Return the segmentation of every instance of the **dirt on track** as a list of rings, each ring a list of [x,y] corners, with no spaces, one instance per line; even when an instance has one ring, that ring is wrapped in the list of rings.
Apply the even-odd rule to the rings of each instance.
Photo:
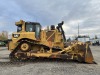
[[[100,47],[98,46],[91,46],[91,48],[94,58],[97,63],[98,64],[93,64],[79,63],[75,61],[61,60],[55,59],[57,60],[45,59],[38,59],[33,61],[21,62],[10,62],[9,57],[9,53],[11,53],[7,50],[8,49],[4,47],[0,48],[0,75],[100,75]]]

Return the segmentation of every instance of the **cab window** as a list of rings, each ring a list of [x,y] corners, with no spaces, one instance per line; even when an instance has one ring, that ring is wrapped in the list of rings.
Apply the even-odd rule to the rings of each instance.
[[[26,23],[25,26],[26,32],[35,32],[35,25],[34,25],[31,23]]]
[[[18,25],[17,28],[17,32],[23,31],[22,30],[22,25]]]
[[[26,32],[35,32],[35,37],[38,38],[40,37],[40,34],[41,28],[40,24],[36,23],[27,23],[26,22],[25,27]]]

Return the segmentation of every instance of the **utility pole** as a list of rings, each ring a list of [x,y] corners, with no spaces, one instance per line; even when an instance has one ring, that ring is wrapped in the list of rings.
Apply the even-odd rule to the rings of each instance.
[[[79,22],[78,24],[78,38],[79,36]]]

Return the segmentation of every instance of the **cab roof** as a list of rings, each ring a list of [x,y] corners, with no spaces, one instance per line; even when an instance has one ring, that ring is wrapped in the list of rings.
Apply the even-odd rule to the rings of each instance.
[[[22,24],[24,23],[28,24],[26,23],[36,24],[40,25],[40,23],[38,22],[26,22],[22,20],[18,21],[20,22],[15,22],[15,26],[16,24],[17,26]]]

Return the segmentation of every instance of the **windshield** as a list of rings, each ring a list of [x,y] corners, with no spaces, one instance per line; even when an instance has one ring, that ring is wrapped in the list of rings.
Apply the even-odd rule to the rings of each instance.
[[[22,29],[22,25],[18,25],[17,28],[17,32],[20,32]]]

